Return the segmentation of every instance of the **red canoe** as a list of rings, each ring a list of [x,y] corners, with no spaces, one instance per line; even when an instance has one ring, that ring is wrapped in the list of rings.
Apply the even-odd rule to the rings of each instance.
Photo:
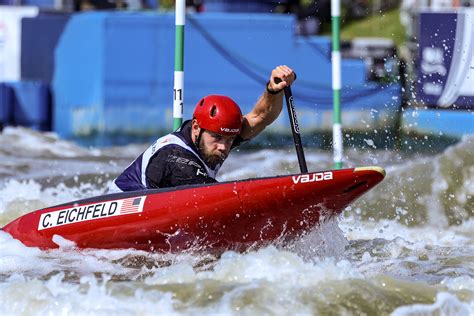
[[[55,234],[74,242],[78,248],[131,248],[164,252],[190,249],[225,250],[229,249],[242,250],[250,246],[267,244],[279,238],[292,239],[313,228],[322,219],[340,214],[345,207],[381,181],[386,173],[380,167],[364,167],[352,169],[336,170],[284,176],[254,179],[205,185],[186,186],[169,189],[138,191],[100,196],[35,211],[22,216],[1,228],[27,246],[49,249],[59,247],[52,239]]]

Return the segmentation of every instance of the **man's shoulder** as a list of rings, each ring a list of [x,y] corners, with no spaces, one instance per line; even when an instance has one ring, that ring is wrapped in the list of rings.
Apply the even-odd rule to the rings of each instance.
[[[160,152],[164,150],[168,150],[177,148],[181,148],[189,151],[190,147],[186,140],[182,136],[179,132],[174,132],[169,134],[168,134],[157,139],[152,143],[146,151],[149,156],[154,156]]]
[[[233,143],[231,148],[234,149],[237,147],[241,146],[241,145],[246,143],[250,141],[250,140],[242,138],[241,134],[240,136],[239,134],[235,139]]]

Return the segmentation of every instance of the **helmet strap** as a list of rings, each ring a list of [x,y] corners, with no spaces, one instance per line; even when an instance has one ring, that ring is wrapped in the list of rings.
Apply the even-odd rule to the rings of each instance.
[[[204,129],[200,128],[200,131],[194,143],[194,144],[196,148],[196,149],[200,150],[199,146],[201,138],[202,138],[202,135],[204,131]]]

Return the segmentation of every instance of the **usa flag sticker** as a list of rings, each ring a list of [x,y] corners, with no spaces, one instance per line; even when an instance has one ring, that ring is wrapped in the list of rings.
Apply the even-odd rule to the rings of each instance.
[[[120,210],[120,215],[130,214],[139,213],[143,211],[144,201],[145,203],[146,196],[141,196],[143,197],[137,197],[129,198],[122,200],[122,204]]]

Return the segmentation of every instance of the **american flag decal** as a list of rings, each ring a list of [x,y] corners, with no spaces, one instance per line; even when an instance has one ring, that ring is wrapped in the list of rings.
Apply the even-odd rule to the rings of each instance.
[[[145,197],[133,197],[135,198],[130,198],[123,200],[120,213],[121,215],[126,214],[140,213],[143,209],[143,203],[145,199]]]

